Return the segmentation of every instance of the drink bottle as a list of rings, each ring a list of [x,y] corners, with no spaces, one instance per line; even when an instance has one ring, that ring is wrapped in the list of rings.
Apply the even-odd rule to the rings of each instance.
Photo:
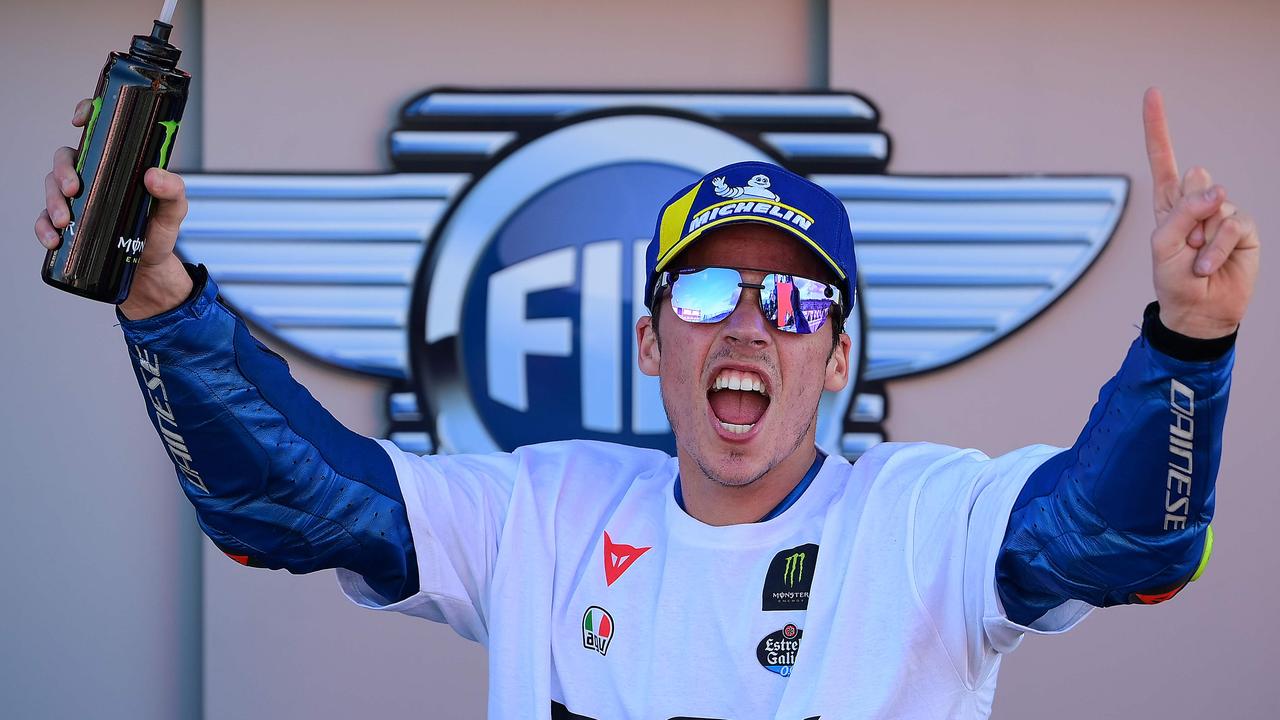
[[[82,182],[78,194],[69,199],[70,223],[61,233],[61,246],[47,252],[41,274],[46,283],[77,295],[117,305],[125,300],[146,239],[145,234],[152,199],[142,180],[150,167],[167,167],[187,97],[190,75],[176,67],[181,51],[168,42],[173,27],[169,23],[176,0],[167,0],[160,19],[156,19],[151,35],[134,35],[129,52],[111,52],[94,92],[91,115],[85,127],[76,160],[76,170]]]

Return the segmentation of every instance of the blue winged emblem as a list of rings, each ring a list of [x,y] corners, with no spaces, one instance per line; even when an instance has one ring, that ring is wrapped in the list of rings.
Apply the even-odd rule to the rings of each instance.
[[[849,209],[859,262],[863,360],[857,390],[825,405],[842,405],[820,435],[852,456],[882,438],[883,382],[958,362],[1010,334],[1046,308],[1085,272],[1114,233],[1127,199],[1128,179],[1122,176],[915,176],[887,174],[890,144],[872,103],[853,93],[501,92],[436,90],[407,102],[387,145],[396,172],[385,174],[187,174],[191,208],[177,245],[184,259],[206,263],[226,299],[254,324],[306,354],[342,368],[392,379],[391,418],[422,419],[414,394],[405,390],[413,380],[409,324],[419,277],[453,212],[479,182],[526,146],[582,120],[608,115],[651,115],[684,118],[746,141],[760,153],[810,176],[841,198]],[[423,451],[440,444],[427,416],[426,431],[410,444]],[[447,449],[480,449],[454,439]],[[464,238],[478,247],[491,238]]]

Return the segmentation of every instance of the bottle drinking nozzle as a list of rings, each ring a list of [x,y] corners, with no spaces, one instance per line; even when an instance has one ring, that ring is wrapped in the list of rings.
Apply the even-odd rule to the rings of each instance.
[[[157,21],[166,25],[171,25],[172,18],[177,4],[177,0],[165,0],[162,10]]]
[[[151,38],[164,43],[168,42],[172,28],[172,18],[177,4],[177,0],[166,0],[160,14],[154,22],[153,28],[151,34]]]
[[[181,51],[169,43],[176,0],[167,0],[149,35],[134,35],[129,51],[111,53],[99,79],[77,156],[76,170],[81,180],[81,191],[68,201],[71,221],[62,234],[61,246],[47,253],[41,275],[46,283],[78,295],[115,304],[125,300],[146,241],[145,233],[152,199],[142,182],[146,171],[152,167],[167,167],[187,96],[191,76],[176,67]]]

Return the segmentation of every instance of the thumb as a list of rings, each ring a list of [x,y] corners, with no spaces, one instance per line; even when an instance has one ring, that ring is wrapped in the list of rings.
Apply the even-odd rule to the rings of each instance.
[[[1161,244],[1184,243],[1200,222],[1215,215],[1226,200],[1226,192],[1221,186],[1215,185],[1204,191],[1184,195],[1155,233],[1155,241]]]
[[[180,226],[188,211],[188,205],[183,178],[178,175],[159,168],[152,168],[144,175],[144,182],[148,191],[154,198],[147,236],[148,246],[154,245],[161,248],[172,248],[176,242]]]

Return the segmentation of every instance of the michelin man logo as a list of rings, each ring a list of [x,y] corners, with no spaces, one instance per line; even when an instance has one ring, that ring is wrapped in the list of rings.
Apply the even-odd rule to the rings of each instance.
[[[771,182],[765,174],[757,174],[749,179],[746,187],[732,187],[728,186],[724,177],[714,178],[712,182],[714,191],[717,196],[729,198],[736,198],[744,196],[776,201],[780,201],[780,197],[770,190]]]
[[[367,175],[188,174],[190,211],[177,246],[184,259],[206,263],[227,301],[266,335],[338,367],[383,379],[387,388],[388,437],[416,452],[487,452],[545,440],[587,438],[674,450],[656,381],[636,369],[633,325],[644,309],[644,253],[658,209],[670,193],[719,166],[745,160],[769,160],[811,177],[841,199],[849,211],[859,259],[859,312],[845,324],[855,344],[853,381],[842,393],[825,395],[819,407],[818,444],[852,458],[884,438],[887,382],[958,362],[1004,337],[1042,311],[1086,270],[1109,239],[1124,207],[1128,179],[1117,176],[898,176],[887,173],[890,143],[871,104],[854,93],[726,93],[549,91],[493,92],[450,89],[427,92],[407,102],[389,139],[393,172]],[[756,175],[740,187],[713,181],[718,196],[780,202],[767,175]]]

